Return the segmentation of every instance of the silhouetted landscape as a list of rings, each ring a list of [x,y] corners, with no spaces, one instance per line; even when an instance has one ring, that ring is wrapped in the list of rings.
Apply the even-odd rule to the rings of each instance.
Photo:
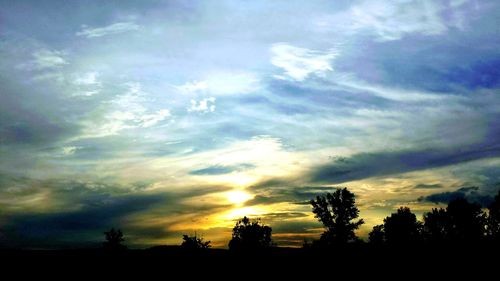
[[[435,272],[435,276],[453,276],[461,272],[454,267],[466,266],[465,274],[496,263],[500,247],[500,192],[495,196],[494,200],[485,211],[477,203],[471,203],[462,198],[453,199],[446,208],[435,208],[424,214],[422,222],[417,218],[408,207],[401,207],[384,219],[382,224],[374,226],[366,242],[356,236],[355,231],[364,221],[358,218],[359,211],[355,203],[355,195],[346,188],[339,188],[334,192],[318,196],[310,201],[314,215],[324,226],[324,232],[319,239],[306,243],[300,248],[277,247],[272,241],[272,227],[264,224],[258,219],[243,218],[236,222],[227,249],[212,249],[209,241],[197,236],[183,235],[181,245],[161,245],[143,249],[127,249],[125,236],[121,230],[112,228],[104,233],[102,248],[65,250],[27,250],[3,249],[0,253],[1,258],[8,264],[24,263],[43,267],[51,264],[76,269],[84,265],[103,270],[110,266],[142,268],[166,266],[173,271],[191,267],[208,270],[219,265],[225,265],[227,272],[237,272],[239,267],[256,267],[260,270],[278,270],[280,266],[286,267],[284,274],[307,273],[308,268],[336,266],[345,269],[363,268],[369,270],[391,266],[396,271],[410,269],[421,266]],[[328,275],[333,273],[318,271],[316,275]],[[337,275],[344,276],[345,272]]]
[[[500,249],[500,0],[54,0],[0,0],[0,273],[0,280],[49,279],[58,274],[65,280],[125,279],[154,280],[214,279],[287,280],[415,279],[468,280],[495,279]]]

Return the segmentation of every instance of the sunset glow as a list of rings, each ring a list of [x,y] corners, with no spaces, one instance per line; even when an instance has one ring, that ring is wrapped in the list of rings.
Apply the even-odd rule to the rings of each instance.
[[[0,1],[0,247],[49,248],[101,245],[103,231],[112,227],[123,229],[130,248],[179,243],[183,234],[198,234],[213,242],[214,247],[226,248],[235,223],[243,217],[259,218],[273,229],[274,244],[299,248],[306,239],[318,239],[323,225],[312,214],[310,199],[345,186],[354,193],[364,223],[356,232],[364,240],[371,229],[400,206],[408,206],[419,216],[435,207],[446,205],[451,198],[464,197],[485,207],[500,187],[500,1],[487,0],[337,1],[240,0],[176,1],[82,1]]]

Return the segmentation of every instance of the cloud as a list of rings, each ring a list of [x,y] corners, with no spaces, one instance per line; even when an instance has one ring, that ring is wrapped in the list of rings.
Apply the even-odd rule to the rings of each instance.
[[[188,108],[188,112],[199,112],[203,113],[210,112],[214,112],[216,107],[215,104],[216,98],[214,97],[208,97],[210,98],[205,98],[197,102],[196,100],[191,100],[191,106],[192,107]]]
[[[284,72],[284,75],[277,75],[274,77],[281,79],[289,79],[297,81],[302,81],[312,74],[321,76],[327,72],[332,71],[331,61],[338,56],[338,52],[332,49],[326,52],[317,51],[304,48],[296,47],[286,43],[276,43],[271,46],[271,51],[272,55],[271,62],[274,66],[281,68]]]
[[[257,183],[249,188],[256,193],[255,197],[244,204],[248,206],[259,205],[270,205],[278,203],[289,203],[299,205],[308,205],[310,200],[321,194],[335,191],[337,187],[333,186],[310,186],[292,179],[287,180],[281,179],[269,179]]]
[[[98,80],[99,72],[89,72],[79,75],[77,75],[74,81],[74,84],[79,85],[96,85],[100,84]]]
[[[203,91],[208,89],[208,85],[206,81],[191,81],[193,82],[188,82],[182,85],[178,86],[175,87],[182,92],[187,93],[194,93]]]
[[[448,203],[453,200],[462,198],[466,199],[471,202],[477,203],[484,207],[488,207],[493,200],[494,194],[485,194],[477,187],[463,187],[454,191],[448,192],[437,193],[422,197],[417,200],[424,201],[436,203],[436,204],[441,203]]]
[[[120,227],[120,220],[129,215],[140,212],[159,204],[165,201],[165,197],[158,195],[145,195],[109,196],[103,195],[103,197],[94,197],[95,202],[87,205],[80,210],[43,214],[19,214],[10,216],[7,224],[2,227],[7,245],[14,245],[22,247],[28,247],[32,246],[39,247],[59,247],[67,245],[71,247],[88,244],[92,242],[96,244],[101,240],[101,233],[105,230],[111,227]]]
[[[226,165],[228,166],[219,165],[211,166],[206,168],[195,170],[190,172],[190,174],[195,175],[217,175],[226,174],[234,172],[238,172],[253,168],[256,166],[252,164],[241,164],[239,165]]]
[[[31,50],[33,48],[37,50],[31,52],[29,55],[31,59],[16,64],[16,68],[22,70],[30,72],[31,76],[30,78],[35,81],[53,81],[60,82],[64,81],[63,67],[69,64],[67,60],[67,56],[66,52],[55,50],[50,49],[43,47],[38,46],[36,47],[30,47]]]
[[[342,158],[331,163],[314,168],[311,172],[311,179],[313,182],[338,183],[368,178],[378,176],[383,176],[447,166],[485,158],[500,157],[500,148],[494,143],[485,142],[468,148],[448,149],[439,150],[437,149],[392,151],[371,153],[360,153],[347,158]]]
[[[427,184],[421,183],[414,186],[415,189],[439,189],[444,187],[443,185],[438,183],[436,184]]]
[[[404,34],[417,32],[429,35],[441,34],[446,28],[437,17],[435,8],[428,6],[429,2],[425,1],[414,1],[415,3],[406,3],[402,4],[394,2],[382,3],[377,3],[373,1],[365,1],[364,3],[351,9],[352,14],[354,17],[358,28],[372,28],[381,40],[396,40],[401,38]],[[418,6],[413,6],[418,3]]]
[[[77,90],[74,94],[74,96],[82,96],[89,97],[99,93],[102,89],[102,82],[98,79],[101,73],[94,71],[90,71],[92,72],[88,72],[80,74],[76,74],[74,78],[73,83],[77,88]]]
[[[126,85],[127,89],[125,94],[119,95],[110,102],[110,107],[104,117],[104,122],[99,122],[97,128],[95,123],[88,124],[88,132],[82,137],[101,137],[118,134],[121,131],[126,129],[141,128],[149,128],[166,119],[172,115],[169,109],[161,109],[154,111],[148,108],[148,101],[146,93],[143,92],[140,83],[127,83]]]
[[[83,36],[87,38],[93,38],[116,34],[132,31],[139,30],[140,26],[133,22],[118,22],[104,27],[90,28],[84,25],[82,30],[76,33],[77,36]]]
[[[203,95],[205,94],[213,96],[223,96],[239,94],[245,94],[255,92],[261,88],[260,79],[255,73],[246,71],[240,71],[214,70],[201,75],[202,79],[201,81],[196,80],[185,83],[179,86],[173,86],[183,94],[196,95]],[[208,99],[213,99],[213,97],[209,97]]]
[[[111,181],[88,181],[64,179],[37,180],[32,178],[7,176],[0,174],[0,202],[3,239],[0,243],[0,248],[5,246],[25,248],[38,247],[51,248],[99,246],[103,238],[102,232],[112,227],[121,228],[126,233],[127,245],[131,246],[143,243],[150,246],[153,240],[167,237],[171,228],[178,226],[183,230],[186,224],[229,208],[224,204],[213,204],[195,199],[214,193],[227,192],[229,188],[222,186],[209,186],[185,188],[177,191],[165,190],[150,190],[151,183],[118,184]],[[176,230],[177,240],[182,230]]]
[[[82,147],[72,146],[65,146],[63,147],[62,148],[62,154],[66,156],[73,155],[77,150],[81,148]]]
[[[136,120],[140,125],[141,127],[146,128],[156,125],[158,122],[162,121],[171,116],[170,110],[166,109],[162,109],[150,114],[147,114],[137,117]]]
[[[393,87],[389,87],[371,84],[359,80],[354,78],[350,75],[346,75],[334,81],[339,85],[348,88],[352,92],[358,92],[356,91],[366,92],[385,99],[397,101],[402,102],[412,102],[435,101],[450,99],[454,97],[441,94],[429,92],[418,91],[414,91],[406,89],[400,89]]]
[[[64,53],[60,51],[54,50],[50,50],[44,49],[46,50],[41,50],[34,53],[33,54],[34,59],[32,64],[34,69],[40,70],[59,68],[69,63],[64,59]]]
[[[460,10],[469,1],[454,1],[450,3],[427,0],[415,0],[411,1],[386,1],[382,2],[374,1],[365,1],[350,8],[350,15],[354,22],[354,24],[351,28],[355,30],[362,30],[366,29],[371,30],[375,33],[379,41],[387,41],[398,40],[405,36],[410,34],[437,35],[443,34],[451,27],[462,27],[463,23],[463,16]],[[448,22],[443,15],[448,13]]]

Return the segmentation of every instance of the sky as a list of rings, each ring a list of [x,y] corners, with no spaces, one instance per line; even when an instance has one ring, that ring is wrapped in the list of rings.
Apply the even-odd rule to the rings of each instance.
[[[103,232],[112,227],[122,228],[129,248],[181,243],[182,234],[196,234],[212,241],[213,247],[226,247],[234,224],[241,217],[259,218],[273,228],[273,241],[280,246],[300,246],[306,240],[318,239],[323,227],[313,216],[308,200],[344,186],[354,193],[364,224],[357,233],[364,238],[373,226],[401,206],[409,206],[418,216],[459,196],[486,206],[500,187],[500,2],[492,0],[285,1],[207,0],[166,1],[0,0],[0,247],[55,248],[95,246],[103,241]]]

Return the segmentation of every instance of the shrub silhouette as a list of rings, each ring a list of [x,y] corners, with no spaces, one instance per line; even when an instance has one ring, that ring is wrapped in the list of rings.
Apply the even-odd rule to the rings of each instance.
[[[256,251],[265,249],[270,247],[272,242],[271,236],[272,228],[261,223],[260,219],[255,220],[251,220],[245,216],[244,218],[238,221],[233,229],[232,238],[228,245],[230,250],[242,251]]]
[[[207,249],[211,247],[210,243],[212,242],[210,241],[203,241],[203,238],[198,238],[196,235],[194,236],[183,235],[183,241],[181,245],[182,248],[188,250],[198,250]]]
[[[389,244],[397,244],[399,245],[404,244],[408,245],[416,243],[420,241],[421,227],[422,226],[415,216],[408,207],[400,207],[397,212],[392,214],[384,219],[383,229],[385,241]]]
[[[358,240],[355,234],[355,230],[365,222],[361,219],[356,221],[353,221],[359,217],[359,211],[355,204],[355,195],[345,188],[341,189],[339,188],[333,193],[328,193],[322,196],[318,196],[309,202],[313,208],[313,212],[318,220],[324,224],[325,232],[321,235],[320,244],[327,245],[341,245]]]
[[[114,230],[116,229],[112,228],[108,231],[104,233],[106,241],[103,244],[103,245],[105,249],[114,250],[121,250],[126,249],[126,246],[121,243],[125,241],[126,240],[122,237],[124,236],[121,230],[120,229]]]

